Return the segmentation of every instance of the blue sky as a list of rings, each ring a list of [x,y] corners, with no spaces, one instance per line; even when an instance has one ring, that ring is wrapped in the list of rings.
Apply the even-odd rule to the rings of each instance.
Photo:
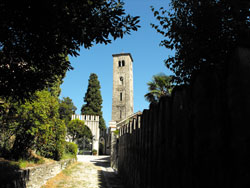
[[[90,49],[81,48],[80,55],[77,57],[70,57],[70,61],[75,70],[71,71],[68,71],[61,87],[61,93],[60,98],[65,97],[70,97],[77,108],[76,114],[80,114],[80,110],[83,103],[83,98],[87,90],[88,80],[91,73],[97,74],[101,85],[101,92],[103,100],[103,108],[102,108],[104,120],[106,121],[106,127],[111,119],[112,105],[113,59],[112,54],[115,54],[123,52],[127,53],[131,53],[134,61],[133,63],[134,87],[134,112],[141,111],[148,108],[149,104],[145,99],[144,96],[147,92],[147,82],[151,80],[153,75],[163,72],[168,75],[173,74],[164,66],[164,61],[169,55],[173,55],[173,53],[167,49],[158,45],[163,38],[163,37],[150,27],[150,23],[157,23],[150,8],[151,4],[156,8],[164,7],[168,9],[169,0],[124,0],[126,12],[134,16],[140,16],[140,22],[141,28],[136,32],[132,32],[131,35],[125,35],[122,39],[118,39],[107,45],[95,45]]]

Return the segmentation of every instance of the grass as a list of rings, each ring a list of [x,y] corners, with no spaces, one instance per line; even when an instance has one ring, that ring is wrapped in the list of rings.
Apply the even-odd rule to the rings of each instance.
[[[73,154],[69,153],[65,153],[62,158],[62,160],[68,159],[72,159],[77,157]]]
[[[45,158],[39,157],[41,158],[33,158],[29,160],[21,159],[17,162],[17,164],[20,168],[24,169],[23,168],[35,166],[42,164],[46,163],[45,162]]]
[[[48,180],[47,183],[43,186],[41,187],[44,188],[56,188],[54,187],[60,188],[64,188],[68,183],[69,182],[73,183],[69,180],[71,180],[71,175],[78,167],[79,169],[79,163],[77,162],[73,164],[72,164],[65,169],[54,177]],[[75,185],[71,186],[73,188],[74,186]]]
[[[3,158],[0,158],[0,169],[10,168],[11,169],[23,169],[27,167],[32,167],[37,166],[42,164],[54,162],[54,160],[45,158],[33,153],[31,157],[28,159],[21,159],[17,161],[8,160]],[[62,160],[76,158],[76,156],[72,154],[68,153],[67,153],[63,155]]]
[[[41,158],[39,159],[35,159],[29,160],[21,159],[17,161],[12,161],[1,158],[0,159],[0,165],[2,168],[7,167],[5,168],[18,169],[23,169],[27,167],[31,167],[36,166],[42,164],[46,163],[45,162],[45,159]]]
[[[23,169],[28,167],[32,167],[37,166],[41,164],[54,162],[54,160],[45,158],[36,154],[33,152],[31,152],[31,154],[29,158],[25,159],[19,159],[18,161],[3,159],[5,158],[0,158],[0,169],[2,170],[6,169],[6,170]]]
[[[33,151],[28,159],[21,159],[17,161],[9,160],[2,158],[0,158],[0,175],[5,174],[6,177],[8,177],[8,173],[9,174],[16,170],[24,169],[28,167],[34,167],[43,164],[54,163],[55,161],[51,159],[45,158],[36,154]],[[71,154],[65,154],[63,157],[63,159],[69,159],[76,158],[76,156]],[[1,184],[0,186],[1,188]]]
[[[76,166],[80,163],[75,163],[70,166],[70,167],[63,170],[62,173],[68,176],[70,176],[75,169],[77,169],[78,166]]]
[[[18,161],[18,166],[21,168],[26,168],[28,164],[32,164],[33,166],[33,162],[30,162],[26,160],[25,160],[22,159]]]

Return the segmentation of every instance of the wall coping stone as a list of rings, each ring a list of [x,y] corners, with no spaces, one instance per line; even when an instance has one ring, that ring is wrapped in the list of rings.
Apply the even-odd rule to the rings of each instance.
[[[55,176],[68,166],[76,161],[76,159],[64,159],[66,160],[57,161],[50,163],[43,164],[33,167],[28,167],[24,169],[22,169],[14,170],[5,174],[0,174],[0,177],[1,187],[6,188],[39,188],[43,185],[51,178]]]

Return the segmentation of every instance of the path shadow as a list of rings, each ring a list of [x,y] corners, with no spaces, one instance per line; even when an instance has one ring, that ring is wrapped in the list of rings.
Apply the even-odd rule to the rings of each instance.
[[[99,158],[101,159],[97,159],[90,161],[95,165],[103,168],[101,169],[103,170],[99,170],[98,173],[99,184],[99,188],[126,188],[122,183],[121,177],[116,172],[111,169],[110,164],[110,158],[108,155],[107,157]]]
[[[117,173],[113,172],[109,172],[101,170],[98,171],[99,188],[129,188],[124,186],[120,177]]]
[[[22,170],[18,165],[13,162],[2,159],[0,162],[0,187],[2,188],[7,187],[5,188],[11,187],[9,188],[16,187],[26,187],[26,182],[29,180],[30,176],[30,171],[31,170],[27,169]]]
[[[98,187],[101,188],[108,188],[107,183],[106,181],[102,170],[98,170],[98,180],[99,182]]]
[[[90,161],[96,166],[107,168],[110,167],[110,157],[108,156],[103,158],[92,160]]]

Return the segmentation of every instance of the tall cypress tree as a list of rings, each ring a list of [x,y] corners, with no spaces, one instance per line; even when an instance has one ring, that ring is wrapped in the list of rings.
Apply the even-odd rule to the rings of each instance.
[[[106,129],[106,128],[105,122],[102,115],[102,102],[103,102],[100,89],[100,82],[98,81],[98,77],[96,74],[92,73],[91,73],[89,78],[88,87],[87,91],[84,98],[84,102],[87,103],[83,105],[81,109],[81,114],[92,115],[98,115],[99,117],[99,128],[102,129]]]

